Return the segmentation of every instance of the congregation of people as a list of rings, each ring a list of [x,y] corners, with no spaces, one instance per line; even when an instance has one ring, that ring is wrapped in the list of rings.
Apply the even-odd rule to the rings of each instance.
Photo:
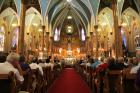
[[[39,59],[36,57],[32,55],[29,55],[28,60],[24,55],[20,55],[16,53],[10,53],[10,54],[6,56],[7,55],[1,54],[0,57],[0,78],[1,80],[1,76],[5,74],[10,74],[8,73],[13,72],[15,75],[16,80],[16,84],[18,84],[15,86],[19,88],[16,91],[12,92],[5,92],[10,90],[6,89],[2,84],[2,82],[4,81],[0,80],[0,87],[2,87],[2,89],[0,89],[0,93],[18,93],[19,91],[23,91],[20,93],[24,92],[22,93],[43,93],[42,91],[38,92],[28,91],[25,89],[23,89],[23,84],[24,84],[26,80],[25,79],[26,77],[24,76],[29,76],[33,74],[33,71],[31,70],[35,70],[38,69],[39,74],[43,77],[44,77],[46,73],[45,74],[43,68],[48,68],[46,67],[50,68],[50,73],[51,75],[54,71],[54,68],[57,66],[60,72],[61,68],[62,69],[61,65],[61,61],[56,57],[52,58],[50,55],[47,59]],[[34,87],[34,91],[36,91],[37,84],[36,80],[34,80],[31,86]],[[47,77],[46,75],[46,78],[50,78],[51,81],[51,78],[55,78],[55,76],[53,77]],[[49,81],[46,81],[47,85]],[[35,75],[32,76],[35,77]],[[46,93],[46,91],[43,92]],[[36,77],[38,77],[37,75]],[[44,80],[43,82],[45,82]]]
[[[39,58],[32,55],[29,55],[28,59],[25,55],[20,55],[16,53],[11,53],[8,55],[0,55],[0,84],[1,90],[0,88],[0,93],[18,93],[20,90],[20,93],[47,93],[47,90],[57,77],[63,69],[63,67],[74,67],[87,83],[93,92],[94,93],[140,93],[140,58],[136,57],[131,57],[133,58],[127,57],[121,57],[115,58],[111,57],[97,58],[93,58],[90,56],[86,56],[85,58],[77,59],[73,62],[73,66],[66,66],[65,61],[64,59],[60,59],[56,57],[52,57],[50,56],[46,59],[39,59]],[[8,92],[7,85],[4,86],[5,82],[2,80],[1,76],[7,74],[7,75],[11,72],[13,72],[15,76],[16,82],[16,91],[12,92]],[[31,83],[31,88],[30,86],[28,90],[27,88],[27,83]],[[27,81],[28,76],[30,76],[34,79]],[[121,88],[121,86],[126,88],[127,90]],[[37,75],[36,73],[36,69],[38,73]],[[127,84],[124,87],[123,84]],[[130,89],[132,90],[130,92],[129,88]],[[11,91],[10,88],[8,89]],[[117,79],[114,78],[118,77],[117,78]],[[36,80],[39,79],[39,81]],[[127,83],[131,82],[130,83],[130,84]],[[38,77],[40,76],[41,78]],[[112,76],[111,78],[109,77]],[[32,86],[32,91],[31,89]]]
[[[98,79],[97,79],[99,74],[101,78],[100,79],[100,83],[101,85],[97,86],[101,88],[100,89],[99,92],[97,90],[97,88],[95,92],[95,86],[94,89],[94,93],[129,93],[133,93],[131,92],[136,93],[134,92],[139,93],[140,93],[140,58],[136,57],[120,57],[116,58],[110,57],[92,58],[91,56],[87,56],[84,58],[80,58],[82,59],[77,60],[77,64],[76,68],[85,79],[86,77],[87,82],[91,83],[90,84],[89,85],[93,88],[93,84],[92,87],[91,84],[92,80],[94,79],[93,83],[97,83]],[[136,77],[133,78],[134,80],[134,82],[133,83],[131,82],[130,86],[129,88],[127,83],[125,86],[126,87],[127,85],[127,90],[130,89],[132,90],[132,84],[134,84],[133,86],[135,91],[136,92],[132,91],[122,92],[115,92],[115,88],[116,88],[116,91],[117,90],[116,86],[113,91],[111,87],[114,86],[115,82],[113,81],[112,85],[111,85],[109,90],[107,91],[109,92],[103,92],[104,90],[103,91],[103,86],[105,82],[103,79],[105,76],[107,74],[112,71],[113,72],[112,75],[116,75],[115,74],[117,70],[118,71],[123,72],[123,74],[128,74]],[[90,74],[89,76],[90,72],[92,77],[91,80],[89,80],[90,76]],[[91,68],[89,69],[93,71],[89,71],[88,67],[89,68]],[[111,77],[110,79],[108,75],[108,79],[111,80]],[[116,74],[118,77],[119,75],[120,74]],[[124,78],[123,76],[122,74],[122,78]],[[121,86],[121,84],[118,85]],[[132,77],[131,79],[132,80]],[[121,79],[120,80],[121,82]]]

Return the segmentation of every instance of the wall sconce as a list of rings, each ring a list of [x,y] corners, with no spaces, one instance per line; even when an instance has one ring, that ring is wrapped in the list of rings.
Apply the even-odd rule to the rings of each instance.
[[[110,32],[110,35],[113,35],[113,32]]]
[[[96,25],[93,27],[97,30],[98,29],[98,25]]]
[[[26,34],[29,35],[29,32]]]
[[[8,31],[8,34],[10,34],[10,31]]]

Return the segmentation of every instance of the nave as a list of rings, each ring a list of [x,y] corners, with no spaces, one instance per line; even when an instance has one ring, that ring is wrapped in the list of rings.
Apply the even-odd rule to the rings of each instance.
[[[85,82],[76,71],[72,68],[68,68],[64,69],[64,70],[58,79],[57,79],[49,90],[48,93],[92,93],[91,91]]]
[[[10,53],[6,59],[6,63],[4,60],[4,63],[0,63],[0,93],[139,93],[139,87],[140,83],[139,79],[140,75],[140,66],[139,59],[136,58],[132,58],[134,59],[129,58],[127,64],[123,57],[121,57],[117,59],[115,59],[111,57],[107,58],[95,59],[89,56],[86,57],[86,59],[76,60],[68,64],[66,60],[55,60],[51,58],[49,62],[44,60],[39,60],[33,57],[27,62],[30,62],[30,64],[24,63],[26,62],[24,57],[19,55],[15,53]]]
[[[62,92],[75,92],[79,93],[90,91],[93,93],[140,93],[140,0],[0,0],[0,93],[33,93]],[[65,86],[70,88],[65,88],[70,91],[64,91]],[[72,68],[74,70],[66,69],[68,68]],[[71,78],[74,74],[75,77]],[[87,88],[86,83],[88,86]]]

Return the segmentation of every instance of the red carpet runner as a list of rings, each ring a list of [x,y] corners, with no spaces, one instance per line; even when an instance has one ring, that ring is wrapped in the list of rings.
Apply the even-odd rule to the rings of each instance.
[[[87,85],[86,84],[76,72],[74,69],[68,68],[69,69],[65,69],[60,76],[55,82],[53,86],[49,89],[48,93],[91,93],[91,92]]]

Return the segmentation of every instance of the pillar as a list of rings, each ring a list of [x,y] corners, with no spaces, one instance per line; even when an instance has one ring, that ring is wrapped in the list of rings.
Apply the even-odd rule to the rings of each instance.
[[[53,51],[53,37],[51,35],[49,43],[50,54],[52,57]]]
[[[42,26],[42,40],[41,47],[43,52],[44,50],[44,44],[45,46],[44,42],[45,36],[44,38],[45,30],[45,26]]]
[[[21,9],[20,22],[20,29],[19,34],[18,47],[18,53],[23,54],[24,54],[25,48],[24,34],[25,24],[25,20],[26,8],[25,4],[27,2],[25,0],[21,0]]]
[[[99,44],[98,39],[98,30],[97,32],[98,28],[98,25],[96,25],[94,26],[95,32],[95,37],[96,41],[95,39],[96,43],[95,42],[96,46],[96,53],[95,51],[96,55],[95,53],[96,58],[98,58],[98,54],[99,50],[98,52],[99,47],[98,44],[99,46],[98,42]]]
[[[90,38],[88,37],[87,36],[86,43],[86,49],[87,49],[86,53],[89,54],[89,42]]]
[[[131,53],[135,53],[136,49],[135,51],[136,48],[136,45],[134,40],[136,39],[134,38],[136,33],[135,34],[134,30],[136,26],[136,25],[135,21],[132,23],[132,25],[130,35],[129,39],[130,38],[131,38],[130,43],[131,41],[131,45],[130,48],[131,46],[130,51]],[[135,19],[133,17],[133,20],[135,20]]]
[[[91,54],[90,52],[91,56],[93,56],[93,32],[90,32],[90,50]]]
[[[45,40],[46,44],[47,53],[49,53],[49,32],[46,32],[46,42]]]
[[[118,21],[117,8],[117,0],[112,0],[112,8],[113,12],[114,24],[114,33],[113,33],[115,37],[114,47],[115,49],[114,48],[115,52],[114,50],[115,54],[114,56],[117,57],[122,56],[122,45],[121,34],[121,30],[120,32],[121,28],[120,29],[118,25]]]

